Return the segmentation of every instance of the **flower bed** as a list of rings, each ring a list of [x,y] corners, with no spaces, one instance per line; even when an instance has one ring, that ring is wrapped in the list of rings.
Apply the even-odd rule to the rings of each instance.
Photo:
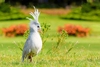
[[[63,27],[58,27],[58,32],[61,33],[62,31],[63,30],[67,32],[68,34],[68,35],[80,37],[84,37],[89,35],[90,28],[89,30],[89,28],[85,28],[79,25],[67,24]]]
[[[21,36],[24,34],[27,29],[28,31],[28,29],[27,25],[23,24],[19,24],[21,25],[13,25],[7,28],[2,28],[3,34],[8,37]]]

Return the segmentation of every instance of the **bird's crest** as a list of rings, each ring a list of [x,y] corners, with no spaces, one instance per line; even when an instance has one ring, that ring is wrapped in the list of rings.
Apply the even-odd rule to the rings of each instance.
[[[39,9],[37,9],[33,6],[35,10],[33,14],[33,12],[30,12],[30,14],[34,19],[35,20],[38,21],[38,18],[40,14],[41,13],[37,10]],[[28,17],[26,18],[29,19],[30,21],[34,20],[32,19]]]

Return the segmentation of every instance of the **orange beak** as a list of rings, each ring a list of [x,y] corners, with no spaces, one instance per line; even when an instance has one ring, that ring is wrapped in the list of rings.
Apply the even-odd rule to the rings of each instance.
[[[40,29],[37,30],[39,31],[37,32],[42,33],[42,30]]]

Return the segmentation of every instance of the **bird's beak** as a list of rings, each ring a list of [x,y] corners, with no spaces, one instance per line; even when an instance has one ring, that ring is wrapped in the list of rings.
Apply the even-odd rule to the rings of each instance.
[[[42,33],[42,30],[40,29],[37,30],[39,31],[37,32]]]

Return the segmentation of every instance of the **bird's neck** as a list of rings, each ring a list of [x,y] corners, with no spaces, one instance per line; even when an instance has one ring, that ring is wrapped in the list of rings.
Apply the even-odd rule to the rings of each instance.
[[[31,33],[38,32],[36,29],[30,28],[30,33],[33,32]]]
[[[30,35],[36,34],[40,34],[39,33],[37,30],[30,30]]]
[[[30,35],[34,35],[35,34],[39,35],[39,33],[36,29],[30,28]]]

